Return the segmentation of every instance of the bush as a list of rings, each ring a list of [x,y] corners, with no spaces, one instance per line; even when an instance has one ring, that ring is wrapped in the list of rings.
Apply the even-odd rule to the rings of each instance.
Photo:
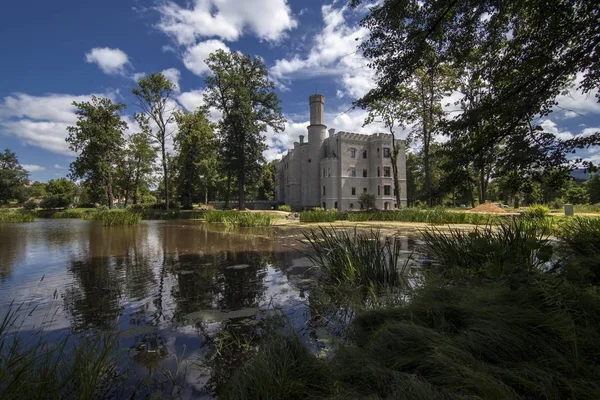
[[[339,212],[336,210],[327,210],[320,209],[322,210],[317,210],[301,212],[299,218],[300,222],[304,223],[325,222],[333,222],[339,219]]]
[[[575,217],[566,221],[561,226],[558,235],[562,242],[560,248],[562,253],[570,258],[571,262],[574,263],[588,271],[591,279],[591,283],[596,285],[600,284],[600,218],[589,218]]]
[[[546,217],[550,214],[550,209],[547,207],[543,205],[539,204],[534,204],[530,206],[529,206],[526,211],[526,215],[532,218],[535,218],[542,219]]]
[[[51,218],[56,219],[95,219],[98,214],[96,210],[90,209],[70,209],[64,210],[54,212],[51,216]]]
[[[31,213],[23,212],[8,211],[6,212],[0,212],[0,223],[12,223],[29,222],[33,222],[35,219],[35,215]]]
[[[388,238],[384,240],[379,231],[372,231],[368,234],[358,233],[356,229],[351,235],[347,231],[320,227],[319,230],[310,230],[302,233],[312,249],[307,255],[314,265],[322,269],[335,282],[341,284],[363,285],[367,286],[376,285],[394,286],[400,284],[402,280],[403,266],[400,261],[401,248],[399,240]]]
[[[280,205],[278,208],[279,211],[291,212],[291,207],[287,205]]]
[[[265,213],[252,213],[239,212],[227,216],[223,218],[223,222],[229,227],[266,227],[271,226],[272,222],[272,215]]]
[[[37,209],[38,205],[35,201],[31,200],[29,200],[23,204],[23,209],[27,211],[32,211],[36,209]]]
[[[40,203],[40,208],[45,209],[62,208],[66,208],[71,204],[71,200],[67,197],[61,196],[46,196]]]
[[[121,210],[110,210],[108,211],[104,211],[97,214],[96,218],[102,221],[104,226],[112,226],[133,225],[138,224],[141,220],[142,216],[138,213],[134,213],[129,211]]]
[[[363,209],[370,210],[374,209],[376,208],[375,203],[375,194],[367,192],[363,192],[358,196],[358,201]]]

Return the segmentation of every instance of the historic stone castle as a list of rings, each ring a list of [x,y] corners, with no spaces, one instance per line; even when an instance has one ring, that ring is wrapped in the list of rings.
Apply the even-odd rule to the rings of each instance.
[[[278,164],[276,176],[276,201],[288,205],[293,208],[302,208],[321,207],[325,209],[347,210],[360,208],[358,198],[362,191],[375,194],[377,209],[393,209],[397,207],[394,194],[391,158],[391,135],[382,133],[368,135],[346,132],[335,132],[335,129],[329,129],[323,124],[324,110],[324,96],[316,94],[309,97],[310,111],[310,124],[307,128],[308,132],[308,142],[304,142],[304,136],[300,134],[300,143],[296,142]],[[406,155],[404,141],[397,140],[399,153],[397,162],[401,197],[401,206],[406,206]]]

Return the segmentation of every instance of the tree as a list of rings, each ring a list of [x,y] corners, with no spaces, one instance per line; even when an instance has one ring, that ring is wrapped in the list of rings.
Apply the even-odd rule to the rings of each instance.
[[[237,175],[239,209],[243,209],[245,204],[245,185],[247,175],[258,169],[264,160],[262,153],[266,147],[264,134],[269,126],[277,133],[284,129],[284,120],[277,95],[274,91],[274,84],[268,78],[268,72],[262,60],[237,53],[218,50],[208,57],[207,64],[213,73],[206,78],[205,104],[221,111],[223,116],[218,126],[221,142],[226,150],[225,154],[230,157],[231,168]]]
[[[122,103],[114,104],[110,99],[93,96],[90,102],[73,102],[78,119],[76,125],[67,127],[69,134],[66,140],[69,144],[69,148],[78,154],[77,158],[70,166],[70,175],[72,179],[83,179],[90,182],[101,184],[106,196],[108,207],[113,208],[114,197],[113,192],[113,179],[117,163],[122,155],[122,151],[125,141],[123,135],[124,130],[127,129],[127,125],[121,118],[119,114],[126,106]]]
[[[65,178],[61,178],[57,179],[52,179],[47,182],[46,187],[46,195],[41,204],[42,208],[51,208],[66,207],[72,204],[77,191],[77,188],[74,182]]]
[[[152,180],[151,175],[154,170],[154,163],[156,156],[156,149],[152,145],[152,141],[147,132],[142,131],[131,135],[127,142],[123,157],[118,166],[118,180],[121,193],[124,198],[124,205],[127,206],[130,197],[134,204],[138,204],[140,198],[140,194],[148,190],[148,187]]]
[[[594,173],[586,183],[589,194],[589,204],[596,204],[600,203],[600,175]]]
[[[275,194],[275,177],[277,165],[277,161],[273,159],[273,161],[263,164],[261,170],[261,174],[258,189],[258,200],[269,201],[274,200]]]
[[[143,112],[135,114],[135,118],[143,129],[148,132],[153,139],[158,143],[161,151],[161,160],[162,164],[165,210],[169,211],[169,173],[168,160],[166,148],[167,144],[167,140],[171,137],[173,132],[168,130],[168,124],[174,121],[175,104],[172,98],[176,86],[161,74],[153,73],[148,76],[139,79],[137,83],[137,87],[132,89],[132,93],[136,98],[136,103]]]
[[[37,181],[33,181],[35,182],[32,182],[29,188],[29,196],[32,197],[38,198],[43,197],[46,195],[46,183]]]
[[[359,204],[361,205],[361,209],[371,210],[376,208],[375,203],[375,194],[367,192],[362,192],[358,197]]]
[[[21,166],[15,153],[6,148],[3,153],[0,153],[0,203],[8,203],[8,201],[20,198],[24,187],[28,182],[28,172]]]
[[[181,198],[183,209],[191,209],[194,197],[199,193],[200,183],[204,182],[205,194],[211,186],[216,174],[216,148],[213,127],[207,118],[206,111],[199,108],[194,114],[181,112],[174,114],[178,127],[178,132],[174,138],[175,148],[177,152],[176,165],[178,181],[178,191]]]
[[[514,135],[521,136],[521,127],[529,123],[537,115],[547,115],[556,105],[555,99],[572,81],[576,74],[580,74],[581,82],[578,88],[584,94],[599,86],[600,82],[600,26],[597,22],[600,6],[598,2],[589,0],[570,2],[559,0],[546,1],[542,6],[535,2],[523,2],[519,0],[444,0],[428,2],[413,0],[383,0],[370,9],[370,13],[362,20],[361,25],[370,31],[370,37],[359,46],[377,72],[377,86],[360,101],[367,103],[386,97],[398,87],[413,79],[414,74],[430,64],[429,49],[436,49],[437,59],[462,72],[467,64],[473,64],[472,51],[474,44],[481,48],[478,57],[478,73],[494,88],[483,96],[478,105],[464,112],[452,121],[452,129],[464,129],[475,125],[480,121],[493,121],[495,127],[468,149],[467,158]],[[577,149],[600,143],[600,132],[589,136],[556,141],[553,152],[549,154],[548,161],[559,166],[564,160],[563,155]],[[530,140],[535,141],[544,134],[543,130],[534,129],[529,131]],[[351,6],[357,7],[363,0],[350,0]],[[520,150],[507,144],[507,150]],[[568,160],[571,165],[582,160]],[[589,168],[591,163],[582,162]]]

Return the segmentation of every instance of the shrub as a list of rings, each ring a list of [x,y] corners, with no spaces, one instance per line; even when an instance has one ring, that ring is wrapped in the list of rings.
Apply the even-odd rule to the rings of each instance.
[[[266,227],[271,226],[272,222],[272,215],[265,213],[254,213],[236,212],[235,214],[229,215],[223,218],[223,222],[229,227]]]
[[[561,226],[558,235],[562,242],[560,248],[562,253],[569,257],[571,262],[575,263],[589,271],[592,283],[597,285],[600,284],[600,218],[589,218],[575,217],[567,220]]]
[[[291,212],[291,207],[287,205],[280,205],[278,208],[279,211]]]
[[[108,211],[104,211],[97,214],[96,218],[102,221],[104,226],[112,226],[133,225],[138,224],[143,217],[138,213],[122,210],[110,210]]]
[[[33,222],[35,219],[35,215],[31,213],[23,212],[8,211],[6,212],[0,212],[0,223],[12,223],[29,222]]]
[[[359,195],[358,199],[358,203],[359,202],[362,208],[368,210],[375,209],[375,194],[367,192],[363,192]]]
[[[97,214],[98,214],[96,210],[92,209],[70,209],[64,210],[54,212],[51,216],[51,218],[56,219],[92,219],[96,218]]]
[[[401,249],[399,240],[388,238],[384,239],[379,231],[372,231],[368,234],[358,233],[356,229],[351,235],[347,231],[321,227],[317,230],[304,231],[303,235],[310,245],[310,252],[306,255],[313,263],[327,273],[330,278],[337,283],[347,283],[355,285],[384,285],[391,286],[398,285],[402,280],[402,266],[400,260]]]
[[[327,210],[320,209],[322,210],[317,210],[307,211],[301,212],[299,218],[300,222],[304,223],[325,222],[333,222],[339,219],[339,214],[337,210]]]
[[[501,220],[501,216],[462,212],[453,212],[440,208],[427,209],[423,210],[410,208],[390,211],[380,211],[354,212],[348,214],[348,220],[353,221],[387,221],[408,222],[438,224],[494,224]]]
[[[66,208],[71,204],[71,200],[68,197],[56,195],[58,196],[46,196],[40,203],[40,208],[45,209],[62,208]]]
[[[549,208],[543,205],[539,204],[534,204],[530,206],[529,206],[526,211],[526,215],[532,218],[535,218],[542,219],[548,216],[550,212]]]
[[[29,200],[23,204],[23,209],[27,211],[32,211],[36,209],[37,209],[38,205],[35,201],[31,200]]]

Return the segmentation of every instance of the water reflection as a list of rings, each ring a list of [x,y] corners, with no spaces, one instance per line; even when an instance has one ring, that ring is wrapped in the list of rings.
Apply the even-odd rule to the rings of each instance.
[[[269,310],[279,310],[289,327],[318,350],[321,344],[314,340],[318,329],[311,321],[308,299],[316,271],[298,250],[302,248],[297,231],[262,230],[258,235],[248,235],[246,231],[229,231],[217,225],[206,225],[193,221],[148,221],[133,227],[104,227],[96,221],[64,220],[40,220],[30,224],[0,225],[0,307],[5,310],[12,301],[34,305],[40,314],[33,314],[32,325],[39,324],[40,315],[47,315],[50,308],[58,308],[55,319],[45,326],[48,331],[67,329],[77,333],[91,329],[103,331],[119,330],[121,348],[130,349],[132,366],[140,376],[150,376],[163,366],[174,366],[175,356],[198,359],[215,356],[208,348],[221,338],[236,338],[263,330]],[[196,375],[189,396],[205,392]],[[409,254],[414,244],[406,239],[405,250]],[[58,292],[59,302],[53,301],[54,290]],[[221,363],[235,363],[234,356]],[[243,341],[231,340],[238,346]]]

